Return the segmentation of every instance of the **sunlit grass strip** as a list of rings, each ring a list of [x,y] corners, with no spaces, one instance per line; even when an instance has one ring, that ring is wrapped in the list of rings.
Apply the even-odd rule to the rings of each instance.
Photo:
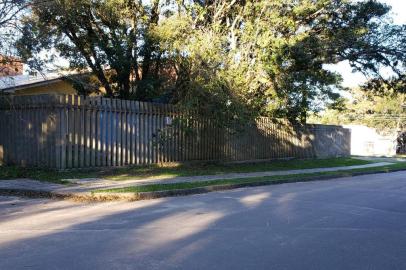
[[[165,167],[161,167],[154,165],[143,167],[133,167],[118,169],[106,174],[102,176],[102,178],[116,181],[132,179],[158,178],[171,177],[181,177],[205,175],[215,175],[229,173],[244,173],[268,171],[305,169],[335,167],[339,167],[370,164],[375,162],[347,157],[340,157],[338,158],[312,159],[273,160],[265,162],[253,163],[231,164],[181,164],[177,166]]]
[[[124,168],[114,168],[82,171],[84,170],[80,170],[65,171],[61,172],[50,170],[31,168],[24,168],[12,166],[0,166],[0,180],[22,178],[27,178],[44,181],[58,183],[69,183],[63,179],[97,178],[121,181],[119,180],[174,177],[183,176],[210,175],[229,173],[243,173],[267,171],[304,169],[363,165],[373,163],[373,161],[367,161],[359,159],[347,157],[342,157],[338,158],[312,159],[275,160],[257,163],[231,164],[183,164],[172,166],[161,166],[157,165],[143,166],[136,166]]]
[[[264,185],[276,183],[301,182],[322,179],[348,176],[361,174],[364,173],[372,173],[387,172],[405,169],[406,171],[406,163],[396,163],[396,164],[371,168],[356,169],[345,171],[339,171],[315,173],[288,175],[275,176],[251,178],[228,179],[197,182],[187,182],[163,184],[156,184],[109,189],[104,189],[93,191],[95,193],[132,193],[155,192],[161,191],[182,190],[192,189],[216,186],[234,186],[238,187],[242,186],[259,185]]]

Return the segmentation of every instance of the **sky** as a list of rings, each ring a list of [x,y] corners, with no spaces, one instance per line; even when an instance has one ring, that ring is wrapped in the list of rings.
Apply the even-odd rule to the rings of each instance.
[[[365,82],[366,80],[365,76],[361,73],[358,72],[354,73],[351,71],[351,67],[349,66],[348,62],[343,62],[333,66],[329,66],[328,69],[336,71],[342,75],[343,79],[343,85],[346,87],[355,87]],[[391,15],[393,20],[393,23],[398,24],[406,24],[406,0],[381,0],[380,2],[386,3],[392,7]]]

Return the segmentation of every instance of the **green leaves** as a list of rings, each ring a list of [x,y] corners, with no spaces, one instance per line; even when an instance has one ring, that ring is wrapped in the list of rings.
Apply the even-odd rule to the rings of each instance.
[[[20,42],[19,50],[29,58],[42,49],[57,48],[60,54],[69,59],[72,67],[90,67],[109,95],[146,100],[164,97],[171,102],[226,123],[241,119],[247,122],[259,115],[288,118],[292,121],[305,121],[309,111],[318,111],[329,104],[334,105],[339,98],[338,90],[342,90],[340,75],[324,69],[324,64],[335,64],[347,59],[355,70],[359,70],[376,79],[382,67],[389,67],[399,76],[404,73],[406,54],[405,26],[389,25],[386,16],[390,8],[374,0],[357,1],[343,0],[282,0],[152,1],[147,4],[143,1],[105,0],[61,0],[43,3],[35,1],[32,12],[26,22],[27,35]]]

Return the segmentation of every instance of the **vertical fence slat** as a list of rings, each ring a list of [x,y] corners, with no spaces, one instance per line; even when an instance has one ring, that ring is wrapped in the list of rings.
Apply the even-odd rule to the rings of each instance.
[[[131,148],[130,133],[131,132],[130,125],[130,116],[129,114],[130,110],[129,106],[130,104],[128,100],[125,101],[125,113],[124,117],[125,121],[125,143],[124,148],[125,156],[124,165],[129,165],[130,163],[130,152]]]
[[[0,166],[6,164],[5,155],[4,156],[5,150],[4,152],[5,144],[5,134],[7,133],[0,131]],[[5,110],[3,110],[0,108],[0,129],[6,127],[5,120],[6,122]],[[4,104],[2,104],[0,103],[0,106]],[[1,103],[1,99],[0,101]]]
[[[111,160],[112,166],[117,166],[117,160],[116,156],[117,150],[116,138],[117,122],[117,116],[116,107],[117,109],[116,99],[112,99],[111,102],[111,147]]]
[[[136,122],[135,107],[135,103],[134,101],[130,101],[130,119],[131,137],[131,151],[130,149],[131,155],[130,153],[131,157],[130,163],[131,165],[135,165],[136,163]]]
[[[122,152],[122,105],[121,100],[116,100],[117,110],[117,139],[117,166],[121,166],[122,164],[122,160],[121,156]]]
[[[127,121],[126,117],[127,113],[126,101],[124,100],[121,101],[122,107],[122,112],[121,116],[122,124],[122,137],[121,135],[122,141],[122,166],[125,165],[126,165],[127,160],[126,162],[127,156],[126,158],[127,153],[126,149],[127,141]]]
[[[159,163],[163,164],[163,157],[161,139],[161,134],[163,127],[163,117],[162,106],[160,105],[158,109],[157,118],[157,135],[156,139],[157,147],[158,158],[157,156],[158,162]]]
[[[56,158],[57,158],[56,153],[57,130],[56,128],[57,122],[56,99],[56,95],[52,95],[52,101],[48,104],[52,107],[49,107],[49,112],[50,116],[49,127],[50,130],[48,131],[49,143],[50,143],[48,153],[49,151],[49,156],[50,160],[49,165],[50,168],[54,169],[57,167]]]
[[[155,104],[152,104],[151,117],[151,138],[152,156],[152,163],[156,164],[157,162],[158,164],[157,157],[155,139],[156,121],[156,108]]]
[[[67,113],[66,108],[66,95],[62,95],[60,100],[61,100],[60,120],[60,127],[61,135],[60,133],[61,146],[60,144],[61,150],[61,165],[60,169],[62,169],[62,170],[66,168],[66,140],[67,132],[66,128],[67,124],[67,120],[66,113]]]
[[[79,110],[78,110],[80,102],[80,97],[78,96],[74,96],[73,103],[73,112],[72,117],[73,115],[73,123],[72,127],[73,131],[73,167],[78,169],[79,165],[79,131],[80,126],[79,119]]]
[[[96,160],[97,158],[96,138],[97,130],[97,119],[96,102],[94,99],[90,99],[90,109],[91,111],[90,124],[91,152],[90,166],[93,167],[97,166]]]
[[[67,168],[72,168],[73,154],[73,126],[74,122],[73,111],[73,98],[72,94],[67,96],[68,114],[68,120],[67,131],[68,135],[67,148]]]
[[[55,157],[56,167],[57,169],[61,169],[61,154],[62,150],[61,145],[61,125],[60,127],[61,121],[61,109],[60,105],[61,101],[61,96],[59,96],[58,95],[55,109],[56,119],[55,118],[56,126],[56,139],[55,144],[56,142],[55,153]]]
[[[91,135],[90,137],[91,131],[91,124],[90,126],[91,120],[91,113],[90,106],[89,102],[90,102],[88,98],[86,98],[84,104],[84,120],[85,124],[84,135],[85,140],[84,153],[85,158],[84,156],[84,161],[85,167],[90,167],[91,165]]]
[[[106,152],[107,154],[106,143],[107,138],[106,121],[107,111],[106,104],[106,100],[105,98],[101,98],[99,102],[100,102],[100,111],[99,109],[100,115],[100,134],[101,134],[99,138],[100,144],[100,150],[99,148],[100,153],[100,157],[101,161],[100,162],[100,166],[104,167],[107,166],[107,157]]]
[[[80,156],[79,157],[79,167],[84,168],[85,166],[85,101],[84,97],[80,97],[80,106],[78,110],[79,110],[79,149]]]
[[[111,159],[111,152],[112,154],[111,147],[111,136],[112,132],[111,117],[111,99],[105,99],[105,115],[106,123],[105,121],[106,127],[106,139],[105,144],[106,144],[105,148],[106,154],[106,166],[112,166]]]
[[[152,156],[152,139],[151,141],[152,133],[152,107],[150,103],[146,103],[146,113],[147,111],[146,118],[146,147],[147,159],[147,163],[149,164],[153,163]]]
[[[136,164],[140,164],[141,162],[141,155],[140,151],[141,147],[140,138],[140,102],[136,101],[134,105],[135,105],[136,117],[136,128],[135,132],[136,132],[135,136],[136,144],[135,142],[136,147],[135,151],[136,155]]]
[[[100,168],[101,164],[101,158],[102,160],[101,149],[102,126],[102,122],[101,103],[101,99],[102,98],[98,97],[94,99],[95,111],[95,152],[96,150],[95,159],[95,166]]]
[[[348,144],[348,132],[340,127],[317,128],[316,126],[293,126],[284,122],[274,123],[268,118],[262,117],[258,119],[256,124],[241,133],[229,132],[217,127],[211,119],[198,118],[191,113],[180,113],[174,106],[133,101],[65,95],[41,95],[43,96],[7,97],[9,103],[0,98],[0,126],[5,128],[0,129],[0,162],[19,165],[38,166],[61,169],[70,168],[87,168],[99,166],[119,166],[137,164],[152,164],[168,162],[196,160],[234,160],[267,159],[294,157],[313,157],[318,150],[317,139],[321,136],[329,136],[337,143]],[[184,126],[189,127],[193,133],[187,133]],[[343,151],[348,151],[348,147],[343,146]],[[317,138],[309,140],[315,134]],[[336,155],[340,154],[336,151],[332,151]]]
[[[140,122],[140,142],[141,146],[140,153],[141,164],[146,164],[146,143],[145,134],[145,114],[146,116],[144,102],[141,102],[140,105],[141,117]]]

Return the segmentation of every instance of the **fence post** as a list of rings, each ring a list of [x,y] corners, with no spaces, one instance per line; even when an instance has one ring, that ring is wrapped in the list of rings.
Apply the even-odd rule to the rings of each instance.
[[[0,98],[0,162],[14,164],[38,166],[42,165],[59,169],[102,166],[118,166],[134,164],[146,164],[177,161],[226,159],[233,160],[293,157],[310,157],[317,155],[321,144],[329,146],[329,141],[335,141],[337,147],[327,155],[343,155],[349,151],[348,132],[339,127],[307,126],[292,126],[286,123],[274,123],[268,118],[259,118],[256,127],[239,134],[223,131],[215,125],[211,119],[198,119],[188,112],[181,113],[172,105],[160,105],[144,102],[115,100],[100,98],[86,98],[69,95],[41,95],[43,96],[9,97],[10,103]],[[184,134],[183,124],[194,130],[192,136]],[[179,125],[169,126],[169,119],[176,118],[180,121]],[[331,139],[325,140],[329,133]],[[162,136],[163,142],[157,136]]]

